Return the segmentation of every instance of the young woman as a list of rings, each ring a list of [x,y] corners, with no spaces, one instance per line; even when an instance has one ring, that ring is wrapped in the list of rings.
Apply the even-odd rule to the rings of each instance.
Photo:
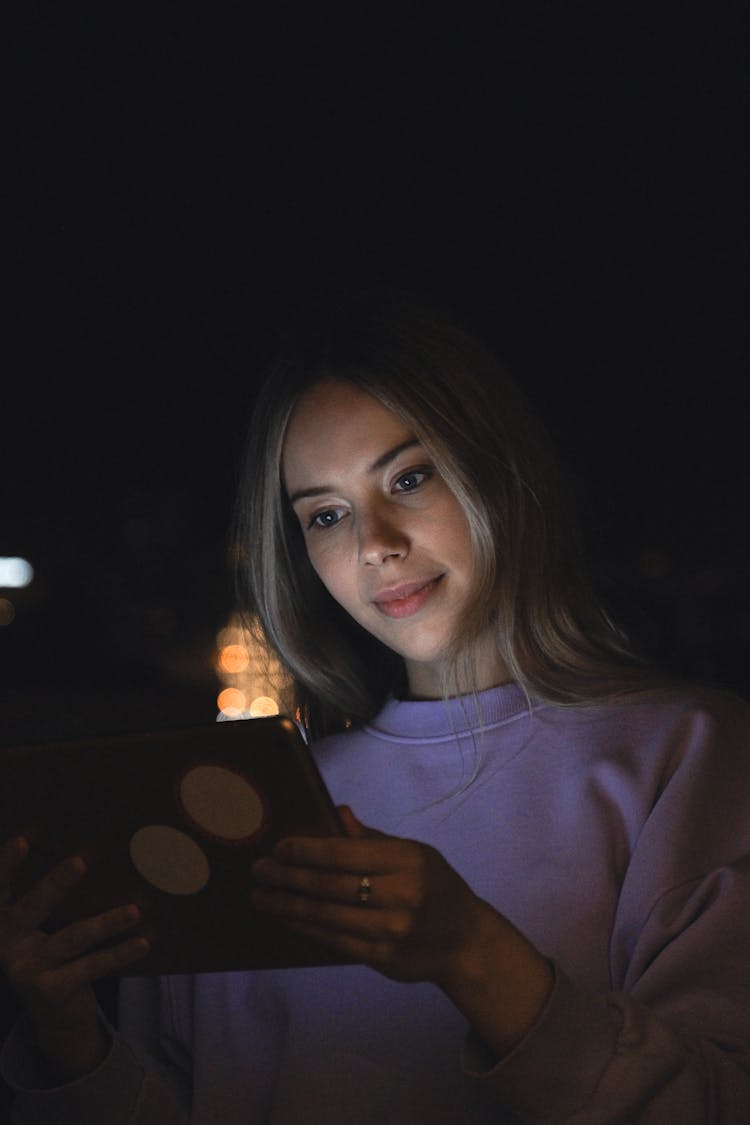
[[[257,401],[237,509],[236,543],[242,599],[255,628],[292,675],[297,706],[347,833],[343,837],[286,840],[254,867],[254,902],[329,947],[347,963],[321,968],[123,980],[117,1032],[96,1013],[90,982],[137,959],[142,947],[127,940],[127,908],[46,938],[38,927],[81,870],[73,859],[2,913],[1,962],[29,1009],[4,1048],[3,1073],[17,1092],[18,1121],[126,1125],[436,1122],[717,1122],[734,1125],[750,1120],[750,709],[730,695],[667,686],[631,653],[586,581],[568,509],[544,438],[517,390],[488,351],[459,325],[409,296],[372,293],[321,305],[290,334]],[[16,840],[3,849],[0,879],[6,888],[25,846]],[[87,952],[103,934],[124,936],[112,951]]]

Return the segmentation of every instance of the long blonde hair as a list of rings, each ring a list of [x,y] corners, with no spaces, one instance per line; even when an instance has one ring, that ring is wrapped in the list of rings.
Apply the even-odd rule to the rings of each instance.
[[[323,377],[343,378],[372,395],[411,427],[461,504],[469,524],[477,565],[476,589],[453,647],[445,690],[471,676],[471,639],[489,624],[494,628],[499,654],[513,679],[532,697],[569,705],[615,698],[648,685],[653,671],[634,653],[602,607],[587,576],[575,518],[548,439],[521,392],[492,351],[455,316],[422,297],[395,291],[372,290],[321,301],[289,327],[256,399],[236,503],[233,534],[238,600],[249,625],[290,671],[304,721],[315,736],[372,719],[390,693],[399,693],[405,685],[403,661],[355,623],[328,594],[309,562],[299,525],[281,485],[281,460],[285,431],[294,405],[302,393]]]

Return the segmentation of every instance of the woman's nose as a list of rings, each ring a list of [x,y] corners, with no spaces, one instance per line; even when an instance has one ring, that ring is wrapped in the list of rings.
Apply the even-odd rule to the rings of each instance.
[[[396,519],[390,518],[383,513],[370,513],[360,524],[359,547],[359,557],[361,562],[367,565],[381,565],[386,559],[394,557],[404,557],[408,554],[409,544],[408,538]]]

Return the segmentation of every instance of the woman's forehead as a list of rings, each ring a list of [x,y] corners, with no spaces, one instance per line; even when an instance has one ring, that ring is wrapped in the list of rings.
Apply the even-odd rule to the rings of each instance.
[[[282,475],[288,490],[307,482],[308,478],[341,468],[370,464],[387,449],[414,436],[410,426],[370,393],[345,380],[326,378],[307,390],[299,397],[291,414],[282,446]]]

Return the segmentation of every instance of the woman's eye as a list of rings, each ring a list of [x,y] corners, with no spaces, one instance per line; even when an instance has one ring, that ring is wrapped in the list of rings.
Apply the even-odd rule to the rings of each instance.
[[[413,470],[399,476],[394,483],[394,491],[407,492],[414,491],[428,478],[429,474],[426,470]]]
[[[339,522],[340,515],[335,509],[329,509],[322,512],[316,513],[311,519],[308,525],[309,528],[328,528],[334,526]]]

